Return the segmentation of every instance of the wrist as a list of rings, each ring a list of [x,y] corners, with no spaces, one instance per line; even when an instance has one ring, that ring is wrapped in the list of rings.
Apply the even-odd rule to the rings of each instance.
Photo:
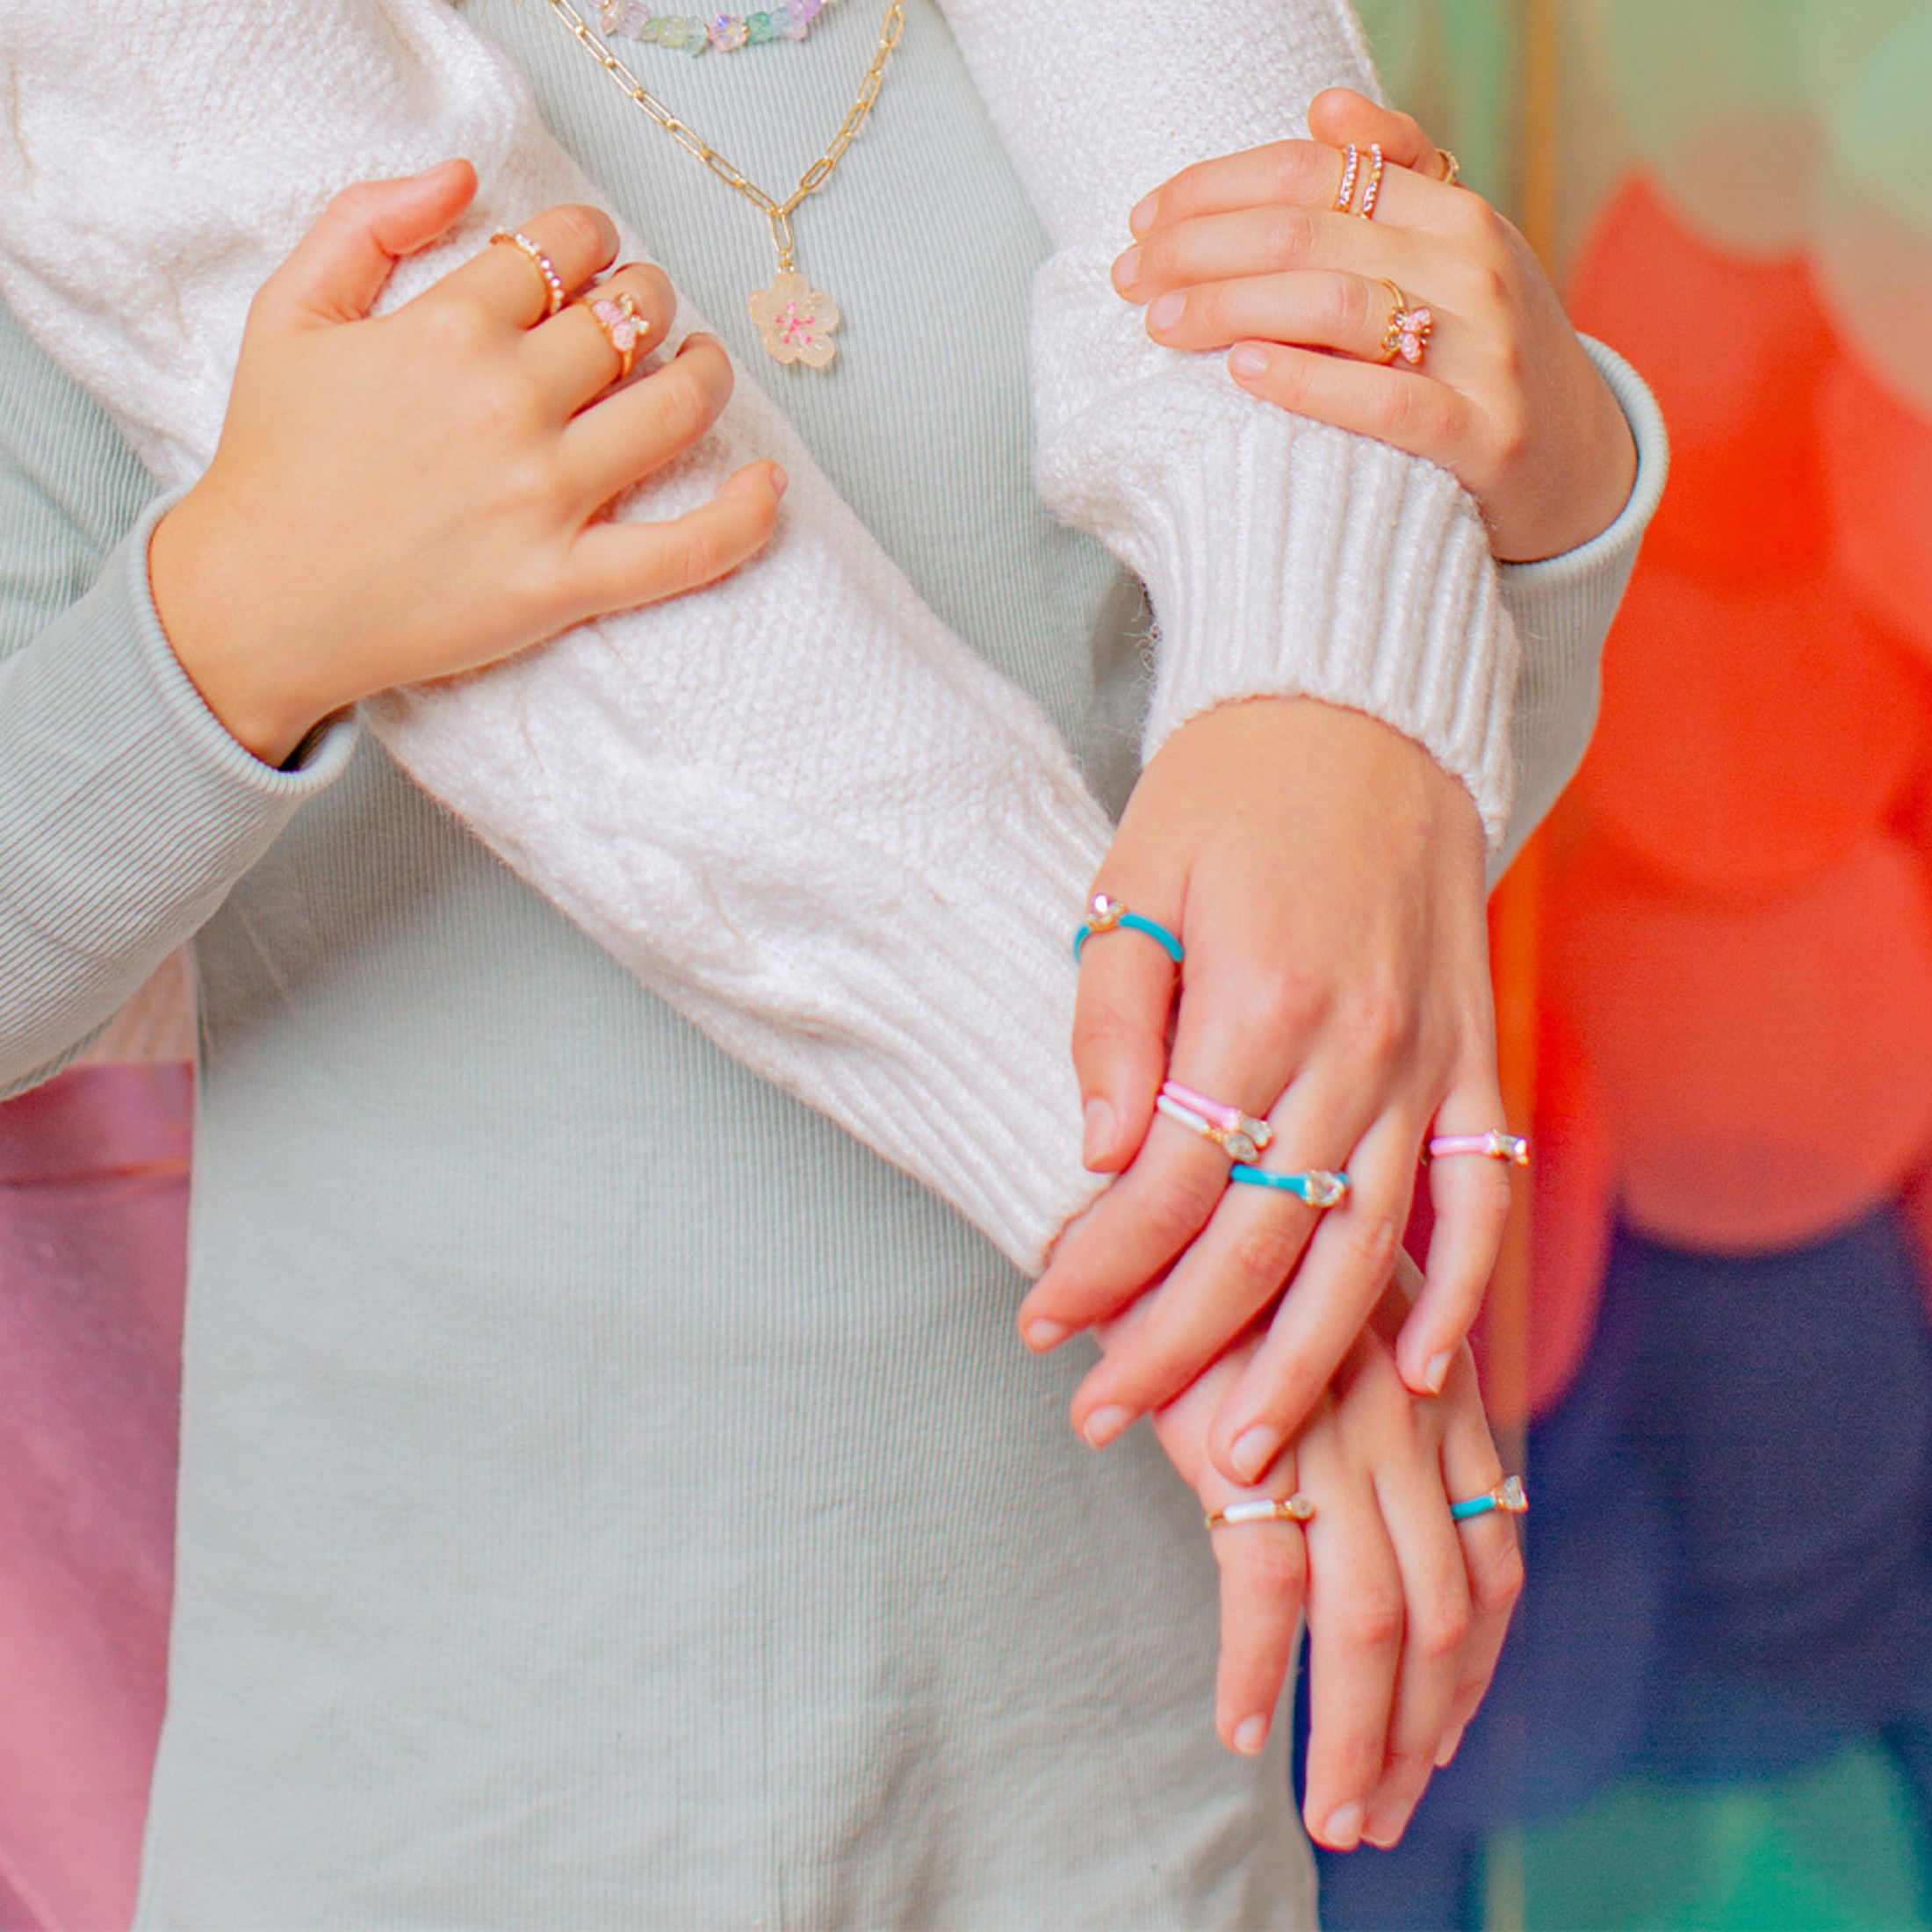
[[[342,706],[293,687],[286,656],[265,644],[273,619],[252,608],[257,573],[236,566],[236,552],[214,526],[196,486],[158,521],[150,538],[148,558],[149,590],[162,630],[178,663],[214,717],[237,743],[264,764],[280,769],[327,717]]]

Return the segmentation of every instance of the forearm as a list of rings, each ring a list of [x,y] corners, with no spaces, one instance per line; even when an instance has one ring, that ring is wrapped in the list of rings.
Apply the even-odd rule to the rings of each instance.
[[[173,948],[192,935],[305,800],[330,781],[347,759],[352,731],[344,725],[317,744],[299,769],[277,772],[250,758],[212,717],[173,658],[146,592],[148,518],[111,554],[96,586],[32,641],[0,662],[0,1087],[14,1091],[50,1072],[119,1008]]]
[[[1422,743],[1472,791],[1493,844],[1504,825],[1512,782],[1509,724],[1517,650],[1476,505],[1444,470],[1340,430],[1263,407],[1236,388],[1219,359],[1159,348],[1108,280],[1135,198],[1193,162],[1302,133],[1307,103],[1327,84],[1373,85],[1360,32],[1340,0],[1243,0],[1217,12],[1213,34],[1181,32],[1158,11],[1110,16],[1104,33],[1070,0],[1021,11],[995,0],[949,0],[948,16],[1056,249],[1036,284],[1034,328],[1041,485],[1057,511],[1102,537],[1148,583],[1160,631],[1146,739],[1149,755],[1186,719],[1230,698],[1303,694],[1369,712]]]

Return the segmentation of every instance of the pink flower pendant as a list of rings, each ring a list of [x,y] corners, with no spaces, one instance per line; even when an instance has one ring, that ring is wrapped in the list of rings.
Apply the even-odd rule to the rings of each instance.
[[[781,268],[769,286],[753,292],[747,299],[747,314],[760,330],[765,350],[782,364],[802,362],[811,368],[823,369],[832,362],[837,350],[832,338],[841,321],[838,307],[825,292],[812,290],[805,276]]]

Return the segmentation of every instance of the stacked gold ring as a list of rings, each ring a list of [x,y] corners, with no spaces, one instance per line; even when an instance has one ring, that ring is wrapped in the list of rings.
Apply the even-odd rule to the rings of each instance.
[[[498,230],[490,236],[491,244],[505,243],[515,247],[523,253],[536,269],[544,282],[546,292],[545,319],[556,315],[565,305],[568,298],[568,292],[546,254],[521,232]]]

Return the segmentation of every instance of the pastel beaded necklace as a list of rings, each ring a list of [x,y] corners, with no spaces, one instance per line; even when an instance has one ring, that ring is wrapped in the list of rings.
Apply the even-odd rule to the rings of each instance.
[[[598,22],[606,35],[652,42],[696,56],[712,47],[725,53],[778,40],[802,40],[828,0],[772,0],[769,7],[741,15],[721,12],[700,18],[658,11],[641,0],[601,0]]]

